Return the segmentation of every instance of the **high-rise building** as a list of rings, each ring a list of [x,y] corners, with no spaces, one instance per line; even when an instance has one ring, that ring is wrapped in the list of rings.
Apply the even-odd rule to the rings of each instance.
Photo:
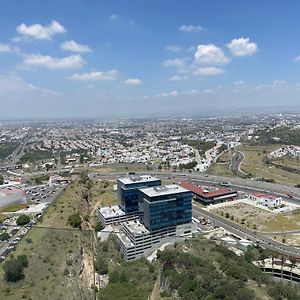
[[[146,228],[150,231],[152,231],[168,227],[175,226],[182,224],[189,223],[192,221],[192,192],[182,187],[172,184],[174,185],[158,186],[139,189],[139,201],[143,210],[142,221]]]
[[[169,185],[165,186],[158,186],[143,188],[139,189],[139,208],[143,211],[140,214],[140,220],[126,221],[117,235],[120,243],[121,252],[126,260],[131,260],[152,252],[165,243],[169,243],[173,241],[182,239],[191,236],[192,226],[192,192],[184,188],[177,185]]]
[[[117,189],[119,204],[121,208],[125,213],[138,212],[139,208],[138,201],[138,192],[140,188],[152,187],[161,185],[161,179],[147,175],[137,175],[139,176],[134,175],[134,176],[125,177],[117,179]]]

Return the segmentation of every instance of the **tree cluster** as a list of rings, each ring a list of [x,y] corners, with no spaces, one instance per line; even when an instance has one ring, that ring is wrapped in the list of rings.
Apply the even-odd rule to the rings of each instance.
[[[24,268],[28,266],[28,262],[27,257],[26,255],[19,255],[17,258],[13,258],[5,262],[3,266],[5,280],[9,282],[15,282],[20,280],[24,278]]]

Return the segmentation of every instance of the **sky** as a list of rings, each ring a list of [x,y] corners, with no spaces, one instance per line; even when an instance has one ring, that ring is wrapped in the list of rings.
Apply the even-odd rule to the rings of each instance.
[[[106,0],[53,0],[49,1],[31,0],[1,0],[0,7],[0,119],[83,118],[96,118],[120,116],[129,117],[171,115],[195,115],[210,112],[228,112],[270,109],[300,109],[300,2],[296,0],[200,0]]]

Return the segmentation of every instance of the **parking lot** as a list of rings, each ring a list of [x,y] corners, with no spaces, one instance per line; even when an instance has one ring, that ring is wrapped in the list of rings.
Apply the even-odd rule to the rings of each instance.
[[[39,211],[39,207],[45,208],[50,205],[53,200],[59,195],[61,191],[65,188],[66,184],[50,185],[31,186],[24,189],[26,193],[26,197],[28,208],[24,209],[21,211],[14,213],[17,215],[7,217],[0,226],[0,235],[6,233],[8,234],[8,239],[0,242],[0,262],[4,260],[9,254],[15,250],[19,242],[26,234],[32,226],[36,224],[38,219],[42,216],[44,209]],[[26,214],[30,216],[30,222],[24,226],[18,226],[16,222],[17,219],[20,214]]]
[[[25,188],[26,196],[26,200],[30,203],[36,203],[36,204],[40,203],[44,203],[46,202],[51,203],[56,197],[65,185],[51,185],[51,186],[47,184],[47,185],[34,186]]]

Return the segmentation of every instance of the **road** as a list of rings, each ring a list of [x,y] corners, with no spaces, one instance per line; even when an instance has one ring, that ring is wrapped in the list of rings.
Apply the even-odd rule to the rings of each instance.
[[[146,173],[158,176],[163,179],[171,179],[175,182],[189,180],[198,184],[218,186],[221,182],[228,182],[230,188],[236,189],[249,193],[257,191],[265,192],[275,194],[283,197],[287,201],[298,204],[300,203],[300,189],[295,187],[257,181],[235,177],[231,177],[208,175],[196,173],[188,174],[179,174],[175,172],[156,172],[146,171],[141,173]],[[238,225],[228,220],[225,220],[218,216],[216,216],[204,210],[199,210],[199,208],[194,208],[194,213],[199,213],[208,216],[213,220],[226,229],[234,233],[239,235],[243,234],[244,237],[254,241],[258,240],[269,248],[291,256],[300,256],[300,250],[294,247],[276,242],[269,238],[273,234],[265,233],[255,232]],[[126,172],[119,172],[107,174],[90,172],[89,174],[92,178],[107,179],[114,179],[119,176],[125,176]],[[287,194],[292,195],[293,198],[288,198]],[[53,172],[55,171],[53,170],[47,173]],[[56,170],[58,173],[60,170]]]
[[[300,257],[300,249],[296,247],[280,243],[273,240],[262,233],[251,230],[230,221],[219,216],[217,216],[205,210],[200,208],[196,205],[193,205],[193,216],[195,217],[204,216],[212,220],[215,226],[223,227],[225,229],[233,233],[242,238],[250,240],[263,246],[264,247],[269,249],[273,251],[281,253],[287,256]]]
[[[229,168],[231,170],[236,174],[239,176],[243,177],[247,175],[247,173],[243,172],[240,167],[242,163],[245,158],[244,153],[239,151],[235,152],[231,158],[231,162]]]
[[[193,217],[204,216],[212,220],[215,225],[222,227],[236,235],[260,244],[265,247],[276,252],[278,252],[288,256],[300,257],[300,249],[296,247],[274,241],[268,236],[276,235],[280,235],[278,232],[274,233],[265,233],[251,230],[244,227],[231,221],[218,216],[204,210],[193,204]],[[257,191],[266,191],[284,195],[287,201],[300,203],[300,190],[295,188],[295,197],[292,199],[287,198],[285,191],[287,187],[276,184],[269,184],[238,178],[230,178],[230,187],[233,188],[237,188],[242,191],[249,193]],[[229,179],[228,177],[211,176],[196,174],[181,176],[176,173],[161,173],[157,175],[162,179],[173,179],[174,182],[188,180],[198,184],[211,185],[216,186],[221,182]],[[91,178],[114,179],[118,176],[126,175],[124,173],[103,174],[99,173],[90,173]],[[250,186],[247,185],[249,182]]]

